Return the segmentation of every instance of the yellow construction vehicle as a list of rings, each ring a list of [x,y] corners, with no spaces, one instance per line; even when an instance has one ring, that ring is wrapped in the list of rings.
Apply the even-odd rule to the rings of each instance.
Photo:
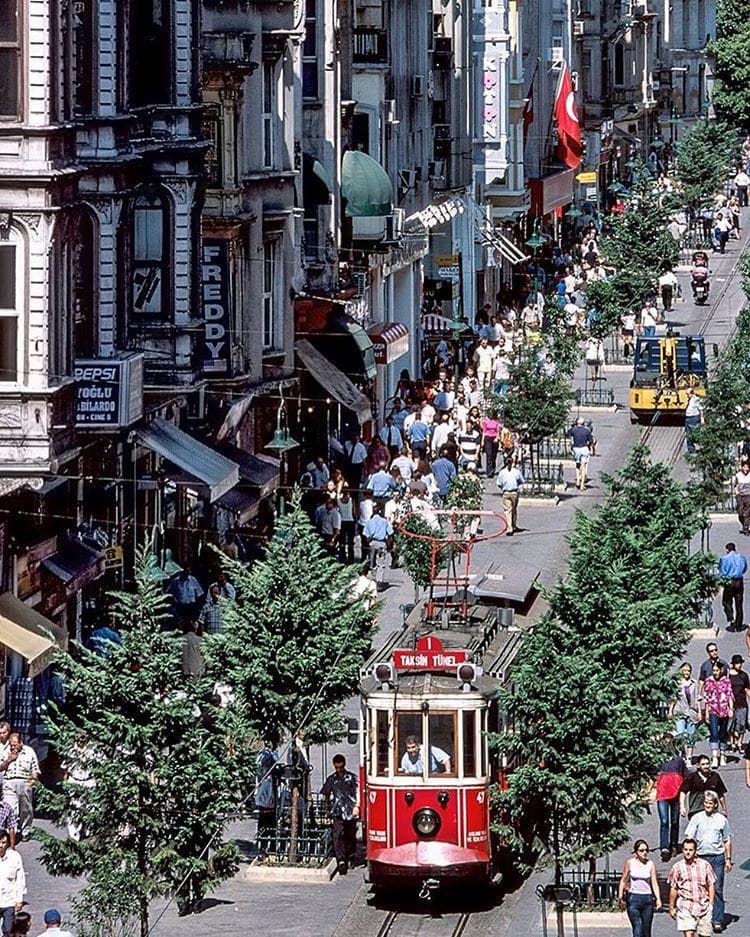
[[[683,418],[687,404],[689,388],[693,388],[699,396],[704,396],[707,372],[704,336],[683,336],[678,333],[669,333],[662,336],[642,336],[638,338],[635,349],[633,378],[630,383],[629,401],[631,414],[631,422],[651,422],[655,414],[664,422]]]

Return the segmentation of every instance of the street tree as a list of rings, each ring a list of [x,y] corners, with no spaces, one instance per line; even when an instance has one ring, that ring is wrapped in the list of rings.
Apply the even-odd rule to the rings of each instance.
[[[714,193],[721,189],[727,178],[736,166],[740,155],[739,137],[734,127],[722,121],[703,118],[694,123],[685,133],[679,143],[676,165],[676,177],[684,203],[694,211],[711,203]]]
[[[722,352],[707,388],[704,405],[704,422],[696,431],[697,449],[687,458],[698,479],[698,486],[704,503],[708,508],[723,499],[727,483],[734,471],[738,443],[748,437],[748,416],[747,407],[750,396],[750,308],[739,313],[734,334]],[[748,264],[743,256],[743,268]]]
[[[667,467],[651,463],[647,449],[638,446],[617,476],[606,480],[609,491],[606,501],[591,517],[579,512],[571,537],[568,574],[549,594],[549,612],[524,634],[509,686],[501,694],[501,708],[507,713],[514,732],[493,737],[492,744],[518,765],[510,774],[508,789],[497,796],[502,820],[499,831],[528,865],[553,863],[558,884],[565,864],[594,860],[621,845],[644,813],[644,795],[655,766],[672,750],[663,740],[669,727],[662,707],[675,690],[671,671],[689,639],[688,628],[713,590],[712,557],[689,551],[689,541],[704,517],[689,488],[673,480]]]
[[[308,742],[324,741],[341,732],[341,706],[356,690],[360,669],[370,649],[373,632],[373,613],[363,596],[354,597],[354,573],[325,552],[320,539],[303,508],[299,491],[294,491],[289,513],[280,517],[264,557],[248,569],[238,563],[228,564],[238,593],[236,601],[225,603],[223,633],[206,640],[207,669],[215,678],[232,687],[235,697],[231,713],[238,738],[260,737],[267,730],[294,735],[302,730]]]
[[[634,170],[634,183],[625,201],[625,211],[611,217],[611,233],[603,243],[603,260],[625,276],[631,275],[646,276],[655,285],[659,275],[674,268],[679,261],[679,249],[677,243],[668,231],[669,214],[659,201],[660,193],[645,170]]]
[[[590,334],[595,337],[603,338],[618,327],[621,315],[626,311],[639,312],[645,300],[654,287],[653,281],[649,274],[636,269],[621,271],[606,279],[594,280],[586,284],[585,291],[587,307],[596,310],[596,315],[591,317]]]
[[[42,798],[54,821],[68,825],[68,837],[35,831],[42,844],[42,862],[52,875],[86,876],[84,887],[71,899],[81,937],[146,937],[149,932],[149,903],[154,899],[174,895],[181,906],[188,906],[237,869],[238,855],[235,846],[222,840],[227,816],[236,804],[236,781],[232,754],[203,719],[205,687],[182,677],[180,639],[167,628],[167,605],[160,573],[151,553],[144,548],[137,556],[134,593],[115,593],[112,617],[123,644],[109,643],[105,654],[96,654],[77,644],[71,654],[59,653],[56,663],[68,693],[64,705],[52,706],[47,720],[52,744],[59,753],[71,779]]]
[[[717,113],[726,122],[750,132],[750,57],[747,52],[750,47],[750,21],[747,16],[747,4],[742,0],[718,0],[716,12],[716,38],[709,46],[709,51],[713,53],[714,59],[713,69],[715,80],[712,92],[712,102]]]

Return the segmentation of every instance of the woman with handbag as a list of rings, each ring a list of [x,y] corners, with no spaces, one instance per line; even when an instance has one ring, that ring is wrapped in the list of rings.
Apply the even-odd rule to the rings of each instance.
[[[697,682],[692,678],[692,667],[690,663],[684,661],[679,667],[678,688],[677,694],[670,705],[669,716],[675,720],[675,735],[683,740],[684,752],[685,759],[689,762],[692,757],[696,730],[702,719],[702,705]]]
[[[650,848],[645,840],[639,839],[634,842],[633,856],[626,860],[618,888],[618,900],[621,910],[626,910],[631,924],[633,937],[651,937],[654,912],[661,907],[660,891],[654,862],[649,857]]]

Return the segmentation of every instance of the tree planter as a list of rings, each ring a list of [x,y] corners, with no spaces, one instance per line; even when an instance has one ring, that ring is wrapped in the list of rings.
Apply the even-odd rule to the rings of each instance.
[[[632,931],[626,912],[613,911],[579,910],[575,916],[578,930],[598,928],[612,933],[627,932]],[[564,923],[566,932],[573,933],[573,911],[565,909],[564,914]],[[547,914],[547,926],[552,934],[557,924],[557,916],[553,907]]]
[[[242,875],[244,881],[255,884],[272,882],[301,884],[305,883],[316,884],[323,884],[331,881],[335,875],[337,866],[336,860],[332,859],[322,866],[294,866],[286,864],[270,864],[260,861],[256,858],[247,868]]]

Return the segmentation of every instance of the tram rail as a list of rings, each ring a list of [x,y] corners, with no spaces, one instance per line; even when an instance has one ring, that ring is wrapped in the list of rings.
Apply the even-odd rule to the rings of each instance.
[[[413,914],[408,914],[398,911],[389,911],[377,932],[377,937],[463,937],[468,926],[471,916],[471,912],[464,912],[456,914],[436,915],[426,915],[418,918]]]

